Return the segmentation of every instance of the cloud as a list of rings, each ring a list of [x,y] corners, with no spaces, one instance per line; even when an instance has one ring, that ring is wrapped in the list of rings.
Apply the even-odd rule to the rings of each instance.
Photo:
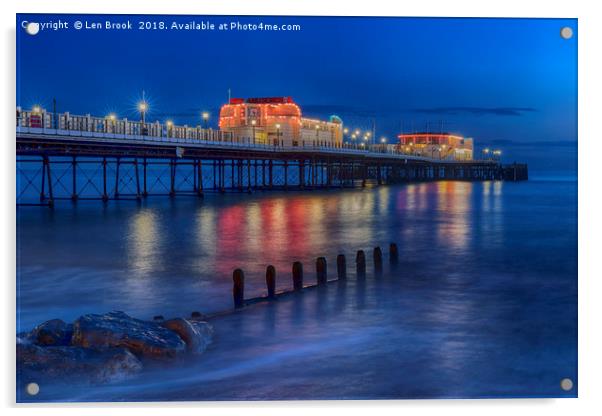
[[[459,114],[470,114],[478,116],[486,115],[507,116],[521,116],[527,113],[537,112],[536,109],[529,107],[438,107],[434,108],[421,108],[411,110],[414,112],[428,114],[456,115]]]

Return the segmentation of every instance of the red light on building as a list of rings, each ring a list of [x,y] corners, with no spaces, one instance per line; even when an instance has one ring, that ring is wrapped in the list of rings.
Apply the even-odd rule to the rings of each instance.
[[[442,159],[465,160],[471,160],[473,156],[473,142],[472,138],[464,138],[464,137],[447,133],[433,133],[417,132],[419,133],[401,134],[398,135],[399,142],[398,146],[398,150],[403,153],[427,157],[436,157]]]
[[[402,134],[398,135],[399,141],[401,145],[417,144],[434,145],[443,145],[460,144],[464,141],[463,137],[446,133],[414,133],[410,134]]]
[[[294,103],[293,98],[289,96],[287,97],[271,97],[249,98],[245,101],[248,103],[259,104],[281,104]]]
[[[342,141],[342,121],[336,117],[328,121],[303,118],[301,109],[289,95],[284,97],[238,98],[231,98],[229,102],[220,109],[219,126],[221,130],[231,133],[235,138],[253,143],[295,146],[336,146]]]

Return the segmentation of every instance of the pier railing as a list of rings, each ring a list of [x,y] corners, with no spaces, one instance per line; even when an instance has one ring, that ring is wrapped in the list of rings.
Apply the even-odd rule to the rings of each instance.
[[[199,145],[211,147],[230,147],[279,152],[319,151],[325,153],[337,153],[363,155],[371,155],[383,158],[399,158],[423,161],[433,161],[449,163],[464,162],[459,161],[414,155],[396,148],[379,144],[328,143],[312,141],[301,141],[294,145],[286,145],[281,141],[266,143],[256,142],[250,137],[235,137],[229,132],[198,126],[194,127],[186,125],[179,126],[169,122],[162,123],[158,121],[150,122],[133,121],[126,118],[119,119],[113,116],[99,117],[88,115],[75,115],[68,113],[54,113],[43,110],[23,110],[18,107],[16,114],[16,133],[34,134],[78,138],[94,138],[110,140],[127,140],[157,143],[170,143],[186,145]]]
[[[73,115],[68,112],[57,114],[42,111],[24,111],[17,109],[16,126],[21,128],[40,129],[47,134],[58,134],[66,131],[70,136],[74,133],[81,133],[82,137],[87,135],[83,133],[98,133],[115,137],[133,137],[142,136],[214,141],[231,141],[232,137],[229,133],[213,129],[204,129],[199,126],[194,127],[186,125],[178,126],[168,122],[162,124],[158,121],[150,122],[133,121],[126,118],[120,119],[113,116],[101,117],[96,117],[89,115]]]

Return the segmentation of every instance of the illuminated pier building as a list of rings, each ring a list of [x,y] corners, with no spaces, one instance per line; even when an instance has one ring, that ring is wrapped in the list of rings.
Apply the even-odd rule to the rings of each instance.
[[[402,134],[398,135],[399,142],[398,146],[398,150],[402,153],[410,154],[420,156],[449,160],[473,160],[473,139],[446,133],[413,133],[411,134]]]
[[[234,139],[251,143],[255,143],[286,146],[299,146],[306,147],[317,146],[340,147],[342,143],[342,120],[336,116],[332,116],[328,121],[304,118],[300,107],[289,97],[270,97],[266,98],[231,98],[228,104],[223,105],[220,111],[219,124],[220,130],[231,133]]]

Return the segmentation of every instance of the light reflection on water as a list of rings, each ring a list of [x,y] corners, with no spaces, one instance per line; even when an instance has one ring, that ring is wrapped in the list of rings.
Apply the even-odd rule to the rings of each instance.
[[[57,317],[70,321],[82,314],[118,309],[144,319],[154,315],[187,316],[191,311],[212,312],[231,307],[231,273],[236,266],[245,269],[247,297],[264,293],[265,266],[276,265],[278,288],[291,288],[290,269],[293,260],[303,260],[306,281],[314,282],[314,258],[326,255],[331,279],[335,274],[337,253],[346,253],[350,282],[272,305],[265,305],[216,321],[217,339],[211,350],[191,369],[174,371],[163,385],[153,388],[146,379],[131,383],[130,397],[125,386],[81,393],[84,400],[102,399],[219,398],[342,398],[413,397],[554,394],[559,371],[574,374],[576,347],[576,184],[569,182],[500,183],[438,182],[345,191],[209,196],[203,201],[190,198],[150,199],[139,206],[130,202],[102,206],[98,203],[58,206],[55,211],[33,208],[19,209],[18,330],[25,330],[42,321]],[[387,271],[379,280],[356,281],[352,268],[356,249],[366,249],[370,269],[372,247],[381,244],[386,254],[390,240],[399,244],[402,263],[397,271]],[[279,381],[274,385],[257,387],[268,375]],[[547,341],[545,354],[532,347]],[[399,374],[413,374],[413,385]],[[548,384],[534,385],[534,380],[544,377]],[[307,387],[322,382],[321,392]],[[550,370],[550,360],[563,363]],[[552,324],[547,317],[563,316]],[[199,386],[187,388],[191,379]],[[262,377],[251,374],[260,368]],[[309,365],[307,355],[316,356]]]

